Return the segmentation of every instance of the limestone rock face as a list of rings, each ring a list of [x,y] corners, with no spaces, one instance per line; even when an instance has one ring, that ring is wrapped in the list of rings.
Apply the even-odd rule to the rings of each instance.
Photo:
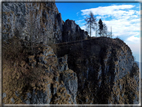
[[[62,40],[62,22],[63,22],[60,14],[54,2],[40,3],[8,3],[4,2],[2,3],[3,9],[2,8],[3,18],[3,39],[5,40],[14,36],[17,36],[23,39],[30,40],[34,42],[36,41],[38,43],[42,42],[45,44],[50,43],[61,42]]]
[[[78,83],[77,74],[75,72],[68,68],[67,59],[68,61],[68,57],[66,54],[65,56],[58,58],[58,68],[61,74],[60,77],[61,75],[61,80],[63,81],[64,85],[66,88],[68,94],[72,96],[71,97],[73,104],[76,104],[76,99],[78,88]]]
[[[61,15],[58,11],[57,6],[56,8],[55,2],[37,3],[11,3],[3,2],[2,5],[3,6],[2,11],[3,17],[2,15],[3,23],[3,32],[2,30],[3,36],[3,40],[6,40],[14,36],[20,37],[22,39],[38,43],[41,43],[50,45],[53,43],[58,43],[62,42],[73,41],[87,38],[88,34],[82,30],[80,28],[74,21],[68,20],[64,23],[62,19]]]
[[[58,47],[59,49],[57,54],[58,58],[61,55],[68,54],[68,67],[77,73],[78,81],[77,102],[77,103],[86,104],[93,104],[91,103],[100,104],[131,104],[135,103],[136,105],[139,101],[139,97],[138,99],[139,93],[139,70],[137,65],[134,61],[131,50],[130,49],[122,40],[118,39],[114,39],[102,37],[98,38],[97,38],[90,40],[80,41],[73,43],[63,44],[59,44]],[[65,50],[63,51],[60,50]]]
[[[74,104],[77,104],[76,99],[78,88],[78,81],[77,76],[75,72],[71,70],[68,70],[64,71],[61,75],[61,77],[64,83],[67,90],[67,93],[71,95],[72,100]]]
[[[27,47],[28,43],[21,42],[16,48],[20,47],[20,49],[16,51],[11,52],[12,49],[13,51],[13,47],[15,39],[14,39],[12,40],[11,40],[10,44],[5,43],[5,47],[7,47],[3,49],[4,53],[5,53],[3,59],[4,59],[3,64],[3,95],[3,103],[6,104],[22,104],[20,103],[29,104],[76,104],[76,100],[78,84],[77,74],[75,72],[68,68],[67,59],[67,55],[64,56],[59,58],[54,54],[53,50],[50,46],[46,45],[38,44],[34,44],[34,47]],[[15,54],[19,55],[20,58],[17,58],[13,59],[13,58]],[[10,53],[13,57],[9,57],[9,55],[7,55],[10,50]],[[6,50],[9,46],[9,50],[8,51]]]
[[[68,66],[67,61],[68,56],[66,54],[65,56],[58,58],[58,68],[60,72],[67,70],[68,70]]]
[[[79,40],[83,40],[88,38],[88,32],[83,31],[85,30],[81,30],[81,28],[74,22],[76,21],[71,20],[67,19],[69,20],[66,20],[63,26],[63,42],[74,41]]]

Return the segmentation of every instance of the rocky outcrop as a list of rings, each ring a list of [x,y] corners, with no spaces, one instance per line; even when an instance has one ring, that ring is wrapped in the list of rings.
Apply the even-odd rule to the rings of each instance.
[[[4,53],[3,70],[3,103],[6,104],[18,104],[22,103],[29,104],[76,104],[76,98],[77,94],[78,82],[77,74],[72,70],[68,68],[67,60],[67,55],[63,56],[64,57],[59,58],[55,55],[52,48],[47,45],[38,44],[34,44],[34,47],[27,47],[29,43],[26,40],[24,43],[22,39],[18,44],[14,44],[16,40],[14,39],[18,39],[17,41],[19,41],[19,39],[15,37],[10,41],[8,42],[11,44],[4,43],[5,47],[9,47],[7,51],[7,48],[3,48]],[[15,46],[16,50],[19,46],[21,48],[20,49],[16,51],[12,48]],[[17,59],[16,55],[20,55]],[[12,56],[11,58],[9,55],[10,53]]]
[[[63,26],[63,42],[74,41],[79,40],[83,40],[88,38],[88,32],[84,31],[85,30],[81,30],[81,28],[74,22],[76,21],[71,20],[67,19],[69,20],[66,20]]]
[[[77,79],[78,81],[77,76],[75,72],[71,70],[68,70],[64,72],[61,74],[61,77],[63,81],[65,84],[66,90],[67,88],[67,93],[71,95],[72,100],[74,104],[77,104],[76,99],[78,88],[78,83]]]
[[[134,104],[132,103],[138,104],[139,102],[139,70],[137,65],[134,61],[131,50],[130,49],[122,40],[118,39],[114,39],[102,37],[98,38],[94,38],[96,39],[74,42],[69,43],[65,44],[58,44],[58,51],[57,55],[58,57],[61,55],[68,54],[68,67],[77,73],[78,81],[77,103],[82,104],[89,104],[93,103],[98,104]]]
[[[54,2],[38,3],[10,3],[4,2],[2,3],[3,9],[2,8],[3,16],[3,38],[4,40],[10,38],[14,36],[17,36],[23,39],[30,40],[39,43],[41,42],[45,44],[49,43],[48,44],[62,41],[62,26],[63,22],[60,14]]]
[[[2,16],[3,22],[2,26],[3,30],[3,40],[6,40],[11,37],[16,36],[20,37],[22,39],[38,43],[41,43],[50,45],[53,43],[58,43],[62,42],[73,41],[87,38],[88,34],[82,30],[80,28],[74,21],[70,20],[68,20],[64,23],[62,19],[61,15],[58,11],[57,6],[56,8],[55,2],[37,3],[11,3],[3,2],[2,5],[3,6],[2,10],[3,18]]]

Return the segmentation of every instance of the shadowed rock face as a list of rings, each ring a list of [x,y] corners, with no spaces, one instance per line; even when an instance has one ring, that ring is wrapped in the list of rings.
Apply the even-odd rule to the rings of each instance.
[[[97,38],[90,40],[86,40],[82,42],[79,41],[75,43],[71,43],[58,45],[62,49],[59,48],[57,55],[58,56],[66,54],[68,54],[68,67],[77,73],[78,81],[77,103],[88,104],[93,103],[98,104],[96,103],[103,104],[119,104],[126,103],[130,104],[137,103],[138,105],[138,99],[139,91],[138,87],[139,81],[139,70],[137,65],[134,61],[131,50],[130,49],[123,41],[119,39],[115,39],[105,38],[101,37],[103,38]],[[63,50],[65,51],[60,51]]]
[[[70,19],[66,20],[63,26],[63,42],[66,42],[79,40],[83,40],[88,38],[88,33],[83,30],[81,30],[81,28],[72,20],[68,20]]]

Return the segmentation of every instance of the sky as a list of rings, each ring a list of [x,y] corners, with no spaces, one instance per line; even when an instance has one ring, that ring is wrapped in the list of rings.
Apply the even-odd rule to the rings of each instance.
[[[84,2],[76,3],[78,2],[72,3],[63,3],[56,2],[56,5],[58,9],[61,14],[63,22],[64,21],[68,20],[66,19],[74,20],[83,30],[87,30],[85,24],[85,18],[89,16],[90,10],[94,15],[95,18],[96,16],[97,22],[101,18],[104,24],[105,23],[107,25],[108,31],[112,31],[111,30],[112,27],[113,38],[119,37],[121,39],[131,48],[133,55],[134,56],[136,61],[140,62],[140,3],[127,3],[129,2],[123,3],[102,3],[104,2],[98,3],[82,3]],[[91,35],[95,36],[95,31],[92,30],[92,34]]]

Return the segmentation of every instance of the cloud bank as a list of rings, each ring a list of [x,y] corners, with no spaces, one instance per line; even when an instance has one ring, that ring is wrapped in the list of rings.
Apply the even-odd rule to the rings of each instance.
[[[85,17],[89,15],[90,11],[96,16],[97,20],[99,20],[101,18],[104,24],[105,23],[107,26],[109,31],[111,30],[110,28],[112,27],[112,32],[114,35],[114,37],[118,37],[117,36],[123,40],[124,40],[125,43],[130,47],[132,51],[134,56],[136,56],[137,62],[139,59],[139,55],[138,57],[140,46],[140,12],[139,7],[137,7],[134,5],[112,5],[110,6],[100,6],[96,8],[93,8],[81,10],[82,16]],[[85,30],[86,30],[86,26],[82,25],[81,28]],[[78,25],[80,23],[84,23],[83,20],[79,20],[81,21],[78,21]],[[91,31],[93,32],[92,35],[95,35],[95,31]]]

